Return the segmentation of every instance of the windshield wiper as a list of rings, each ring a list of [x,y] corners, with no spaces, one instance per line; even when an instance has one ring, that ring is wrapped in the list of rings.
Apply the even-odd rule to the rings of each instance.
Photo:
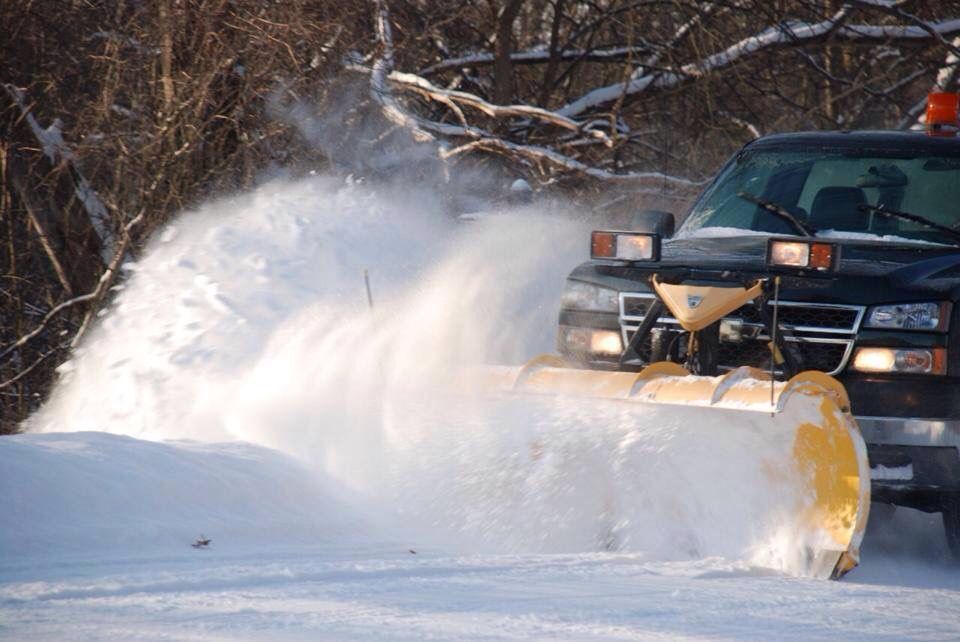
[[[861,204],[856,207],[860,212],[874,212],[890,218],[896,218],[916,223],[943,233],[949,236],[955,245],[960,245],[960,231],[954,229],[950,227],[942,225],[924,217],[919,215],[887,208],[882,205]]]
[[[815,236],[817,230],[801,221],[784,207],[774,202],[763,199],[751,193],[744,191],[738,191],[737,196],[745,200],[758,206],[763,210],[773,214],[790,223],[793,228],[799,232],[801,236],[811,237]]]

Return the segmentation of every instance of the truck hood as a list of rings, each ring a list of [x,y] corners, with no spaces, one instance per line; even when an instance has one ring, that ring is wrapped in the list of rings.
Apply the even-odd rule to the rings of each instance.
[[[817,239],[836,244],[840,249],[839,275],[884,277],[901,287],[920,285],[924,281],[949,280],[960,286],[960,247],[953,246],[838,237]],[[767,243],[770,237],[766,235],[679,238],[665,240],[662,247],[661,264],[672,266],[693,266],[707,268],[755,270],[765,265]]]
[[[949,299],[960,299],[960,247],[942,245],[863,240],[856,238],[822,238],[840,246],[840,262],[836,272],[789,275],[783,281],[783,296],[793,300],[870,305],[887,302]],[[655,263],[614,264],[594,261],[582,264],[571,273],[571,278],[623,291],[646,291],[648,277],[664,268],[686,268],[709,273],[731,271],[766,274],[766,249],[770,235],[755,235],[675,238],[663,241],[660,261]]]

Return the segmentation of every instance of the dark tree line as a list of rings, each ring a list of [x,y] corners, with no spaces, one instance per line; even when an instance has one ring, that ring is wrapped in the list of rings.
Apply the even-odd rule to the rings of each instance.
[[[288,0],[7,0],[0,4],[0,349],[0,432],[9,432],[44,399],[60,365],[89,327],[118,279],[119,269],[172,214],[211,195],[251,186],[265,170],[328,170],[373,175],[391,171],[369,163],[379,149],[414,147],[444,181],[463,166],[486,166],[526,177],[536,189],[627,208],[645,196],[682,204],[734,148],[763,133],[803,129],[917,127],[929,89],[956,90],[960,52],[960,1],[725,0],[713,2],[678,0],[481,0],[472,4],[445,0]]]

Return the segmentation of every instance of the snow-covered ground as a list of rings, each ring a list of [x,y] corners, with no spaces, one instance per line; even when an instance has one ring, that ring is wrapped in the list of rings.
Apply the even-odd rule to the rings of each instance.
[[[686,417],[540,400],[486,404],[468,394],[441,393],[451,368],[478,362],[515,363],[551,347],[563,275],[585,254],[584,228],[572,220],[527,209],[460,225],[441,212],[443,200],[426,191],[380,189],[319,177],[297,182],[273,182],[246,196],[214,203],[179,219],[136,266],[113,305],[70,364],[50,403],[29,422],[30,433],[0,440],[0,639],[960,639],[960,569],[948,566],[939,517],[906,511],[874,515],[860,566],[840,583],[792,576],[777,495],[751,477],[749,432]],[[368,307],[363,271],[370,274],[374,307]],[[208,549],[190,547],[202,534],[213,540]]]
[[[421,546],[430,536],[417,526],[392,532],[331,497],[336,492],[295,459],[261,447],[238,443],[153,442],[102,433],[81,432],[23,435],[0,440],[0,514],[4,515],[0,563],[0,638],[13,640],[218,639],[786,639],[951,640],[960,635],[960,572],[942,564],[945,546],[935,521],[910,511],[895,515],[891,527],[868,536],[863,565],[840,583],[799,579],[733,560],[714,557],[663,561],[640,552],[465,553],[457,547]],[[206,550],[189,546],[202,532],[214,540]]]
[[[713,557],[667,561],[639,552],[475,553],[433,545],[422,527],[390,530],[330,496],[335,492],[297,460],[261,447],[238,443],[152,442],[102,433],[25,434],[0,441],[0,514],[4,515],[0,563],[0,638],[14,640],[205,639],[546,639],[955,640],[960,634],[960,572],[943,564],[945,544],[934,520],[903,510],[884,529],[869,533],[863,565],[839,583],[795,578],[735,560]],[[213,540],[207,550],[189,546],[202,532]]]

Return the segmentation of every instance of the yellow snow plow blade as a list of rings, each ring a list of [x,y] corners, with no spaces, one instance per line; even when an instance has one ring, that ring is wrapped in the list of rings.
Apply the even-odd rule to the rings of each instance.
[[[485,390],[527,394],[584,397],[642,404],[695,406],[722,412],[728,421],[749,426],[761,435],[782,438],[792,436],[791,462],[760,462],[765,477],[773,483],[790,476],[792,485],[800,489],[793,515],[798,533],[791,533],[802,546],[807,575],[836,579],[857,565],[869,508],[870,478],[865,446],[850,409],[846,391],[835,379],[817,371],[802,372],[785,382],[772,382],[767,372],[745,366],[718,377],[693,376],[676,363],[663,362],[650,365],[639,373],[585,370],[570,367],[559,357],[541,356],[521,367],[490,366],[473,372],[469,384]],[[709,422],[711,416],[705,412],[704,419]]]

